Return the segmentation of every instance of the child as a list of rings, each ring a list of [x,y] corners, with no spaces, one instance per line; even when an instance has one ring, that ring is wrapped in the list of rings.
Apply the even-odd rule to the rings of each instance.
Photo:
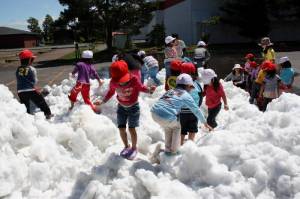
[[[291,65],[291,63],[288,57],[281,57],[279,61],[280,69],[281,67],[279,74],[280,74],[281,84],[280,89],[280,93],[283,92],[291,92],[292,88],[292,85],[294,80],[295,72]]]
[[[204,41],[200,41],[197,43],[197,47],[194,51],[194,61],[197,67],[198,68],[203,67],[203,66],[210,58],[210,54],[207,49],[206,47],[207,47],[206,43]]]
[[[249,94],[252,87],[252,84],[251,75],[253,67],[250,66],[250,63],[254,61],[255,57],[252,53],[248,53],[245,57],[246,61],[244,65],[244,72],[246,83],[246,87],[245,85],[247,92],[248,90]]]
[[[118,54],[114,54],[112,58],[112,62],[118,61],[119,57],[118,59]]]
[[[176,81],[177,77],[181,74],[181,71],[182,61],[178,59],[176,59],[172,61],[170,65],[170,75],[166,81],[166,82],[168,89],[174,89],[176,86]]]
[[[264,61],[272,61],[270,62],[275,63],[275,52],[272,46],[273,46],[273,42],[272,44],[269,37],[264,37],[263,39],[262,37],[260,44],[258,44],[262,47],[263,51],[262,54]]]
[[[185,107],[183,107],[180,112],[180,116],[181,132],[181,145],[183,145],[185,137],[188,133],[188,139],[193,141],[197,132],[198,132],[198,119],[192,112],[189,108]],[[183,62],[181,71],[184,73],[191,75],[193,79],[193,83],[194,89],[193,89],[188,93],[190,94],[197,105],[199,107],[201,106],[203,97],[202,98],[203,91],[199,81],[197,80],[198,76],[196,73],[196,68],[194,64],[192,63],[184,63]]]
[[[222,103],[221,104],[221,99],[223,100],[224,104],[224,109],[226,110],[230,109],[228,107],[226,95],[225,93],[222,85],[217,77],[216,73],[211,69],[205,69],[201,71],[201,75],[203,80],[204,86],[204,96],[206,96],[206,102],[205,102],[208,108],[208,111],[207,124],[213,128],[217,127],[217,125],[216,118],[221,109]]]
[[[254,61],[253,61],[249,63],[251,70],[248,71],[252,71],[248,74],[249,78],[248,76],[249,86],[249,92],[251,95],[251,90],[254,82],[258,75],[258,73],[260,69],[260,68],[256,62]]]
[[[89,50],[86,50],[82,52],[82,60],[76,64],[75,68],[72,72],[72,76],[75,76],[76,73],[78,73],[77,81],[76,84],[71,91],[69,98],[71,105],[70,110],[72,110],[74,106],[74,104],[77,100],[77,95],[81,92],[82,97],[85,103],[91,107],[93,111],[97,112],[96,108],[92,102],[90,100],[90,94],[89,96],[90,88],[90,78],[94,78],[98,80],[99,85],[100,87],[103,83],[93,65],[92,66],[93,52]]]
[[[179,35],[176,33],[174,33],[173,32],[172,37],[175,38],[175,46],[177,53],[179,57],[184,57],[186,53],[186,45],[184,41],[180,39],[179,40]]]
[[[135,128],[139,126],[140,108],[138,101],[139,92],[154,93],[155,87],[148,88],[140,83],[137,77],[129,73],[128,66],[126,62],[122,60],[112,63],[110,69],[111,79],[109,89],[102,102],[98,102],[99,106],[100,105],[107,102],[116,92],[117,94],[117,99],[119,103],[117,111],[117,122],[120,134],[122,140],[124,145],[124,149],[120,153],[121,156],[130,160],[134,159],[137,154],[137,134]],[[127,122],[128,123],[129,131],[131,136],[132,148],[128,143],[126,129]]]
[[[180,124],[178,118],[181,108],[185,106],[190,109],[195,116],[203,123],[204,122],[206,127],[210,128],[205,122],[205,119],[203,115],[200,111],[197,105],[191,96],[188,92],[193,88],[193,81],[190,75],[186,74],[182,74],[177,77],[176,84],[176,88],[168,91],[154,104],[151,110],[153,120],[159,124],[163,129],[165,133],[165,155],[177,155],[177,150],[180,145]]]
[[[240,64],[235,64],[233,68],[232,67],[232,72],[228,75],[225,77],[224,81],[232,81],[234,85],[243,89],[245,88],[246,82],[244,74],[242,71],[243,69]]]
[[[175,38],[171,36],[167,36],[165,39],[165,43],[166,47],[164,50],[165,59],[164,60],[164,64],[166,72],[165,81],[166,79],[165,86],[165,90],[169,90],[169,88],[167,82],[168,79],[170,75],[170,67],[171,61],[175,60],[173,59],[178,59],[180,57],[177,53],[175,46]]]
[[[21,66],[18,67],[16,71],[17,87],[17,92],[21,103],[25,104],[28,113],[30,114],[30,101],[31,101],[44,112],[46,119],[50,119],[53,116],[50,109],[41,93],[36,89],[37,78],[37,74],[36,70],[32,65],[33,62],[35,57],[31,51],[26,49],[19,53],[20,63],[21,61]]]
[[[146,74],[149,74],[149,76],[154,82],[157,86],[161,85],[161,84],[160,80],[156,77],[159,70],[159,66],[158,62],[154,57],[149,55],[147,57],[145,51],[139,51],[138,54],[143,60],[144,62],[144,66],[145,66],[147,70]],[[142,83],[144,83],[144,78],[142,78]],[[144,75],[141,76],[144,77]]]
[[[266,68],[273,62],[268,61],[264,61],[266,62],[263,62],[260,68],[256,78],[252,86],[252,88],[249,101],[251,103],[249,104],[254,104],[254,100],[256,100],[256,105],[257,103],[258,107],[261,107],[261,102],[259,97],[259,93],[261,86],[263,83],[264,79],[266,75],[265,67]]]
[[[269,103],[274,99],[279,97],[279,88],[280,78],[276,73],[276,65],[272,63],[265,68],[266,74],[266,75],[263,81],[260,91],[260,97],[263,97],[263,104],[261,108],[261,111],[265,111],[267,107],[268,103]]]

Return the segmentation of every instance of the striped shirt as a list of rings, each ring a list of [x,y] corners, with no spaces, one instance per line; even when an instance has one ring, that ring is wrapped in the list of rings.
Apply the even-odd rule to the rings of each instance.
[[[152,56],[146,56],[143,60],[146,66],[149,68],[158,66],[158,61]]]

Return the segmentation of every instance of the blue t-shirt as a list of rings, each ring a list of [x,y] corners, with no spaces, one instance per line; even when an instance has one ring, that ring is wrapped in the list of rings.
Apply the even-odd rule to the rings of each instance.
[[[281,82],[285,85],[290,85],[292,82],[293,78],[295,74],[295,72],[293,68],[282,68],[280,71],[280,76]]]
[[[34,68],[31,66],[21,66],[16,69],[17,86],[17,91],[20,92],[26,91],[30,91],[34,90],[35,85],[37,81],[36,72],[35,68]]]
[[[202,88],[200,84],[196,79],[194,82],[194,90],[193,88],[190,92],[190,94],[196,103],[200,108],[200,106],[202,103],[202,92],[203,92]]]
[[[155,113],[155,114],[164,119],[170,121],[176,121],[182,107],[186,107],[190,109],[195,116],[203,123],[205,123],[205,119],[191,95],[186,91],[182,89],[178,88],[176,88],[168,91],[155,103],[151,110],[151,112]]]

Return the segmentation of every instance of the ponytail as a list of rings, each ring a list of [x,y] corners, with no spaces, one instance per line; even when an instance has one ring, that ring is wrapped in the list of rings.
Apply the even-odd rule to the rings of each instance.
[[[218,91],[220,84],[219,79],[216,77],[215,77],[210,81],[212,81],[213,87],[216,93]]]

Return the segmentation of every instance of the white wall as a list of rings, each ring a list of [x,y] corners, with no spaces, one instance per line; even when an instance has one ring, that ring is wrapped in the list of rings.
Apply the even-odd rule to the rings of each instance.
[[[212,16],[216,16],[220,15],[219,9],[223,2],[223,0],[186,0],[163,11],[156,11],[155,16],[149,25],[142,29],[143,34],[138,37],[145,38],[145,35],[149,33],[152,29],[152,26],[163,21],[165,25],[166,29],[166,34],[169,35],[173,33],[178,33],[181,39],[185,41],[187,45],[196,44],[200,37],[200,23],[205,20],[209,19]],[[250,40],[238,34],[238,29],[234,27],[230,26],[226,24],[218,24],[208,28],[208,32],[210,33],[210,38],[209,43],[213,44],[228,43],[239,43],[250,42]],[[275,22],[272,26],[270,36],[273,41],[300,41],[300,22]]]
[[[192,37],[193,44],[196,44],[200,37],[199,27],[197,27],[201,22],[207,20],[211,18],[211,16],[215,16],[219,15],[219,8],[221,4],[224,1],[220,0],[192,0],[192,5],[191,3],[192,11],[192,33],[191,37]]]
[[[192,33],[191,14],[191,1],[193,0],[187,0],[173,6],[169,8],[164,11],[164,21],[166,29],[166,34],[169,35],[173,33],[177,33],[181,39],[185,41],[189,45],[192,41],[192,36],[191,38]]]
[[[149,24],[146,26],[140,29],[141,33],[138,35],[133,36],[132,39],[137,40],[144,40],[146,39],[146,35],[152,31],[154,25],[163,23],[163,12],[160,10],[154,12],[152,12],[153,16],[153,17]]]

